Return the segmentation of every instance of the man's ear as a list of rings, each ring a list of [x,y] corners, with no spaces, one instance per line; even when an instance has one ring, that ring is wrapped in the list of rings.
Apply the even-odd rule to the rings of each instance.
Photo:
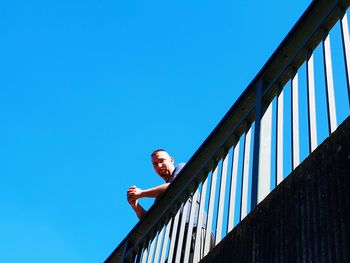
[[[174,158],[172,157],[170,157],[172,165],[173,163],[174,165]]]

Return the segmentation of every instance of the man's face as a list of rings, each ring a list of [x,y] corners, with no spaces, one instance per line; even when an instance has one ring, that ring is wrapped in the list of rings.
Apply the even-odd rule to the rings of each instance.
[[[170,157],[168,153],[164,151],[158,151],[152,158],[152,163],[155,170],[157,174],[163,178],[165,180],[166,180],[170,177],[173,172],[175,168],[174,165],[174,161],[172,157]]]

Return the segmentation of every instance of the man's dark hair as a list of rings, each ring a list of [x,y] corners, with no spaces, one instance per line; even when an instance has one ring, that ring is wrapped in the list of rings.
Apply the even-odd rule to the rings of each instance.
[[[153,157],[159,152],[168,152],[165,150],[160,148],[155,150],[154,150],[151,155],[151,157]]]

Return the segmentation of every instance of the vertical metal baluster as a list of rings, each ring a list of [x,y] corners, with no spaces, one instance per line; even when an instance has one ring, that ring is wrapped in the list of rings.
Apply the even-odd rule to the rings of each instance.
[[[136,262],[137,258],[138,255],[136,250],[135,250],[132,256],[131,262],[134,263]]]
[[[309,133],[309,153],[311,153],[317,146],[317,136],[316,115],[316,104],[315,95],[314,74],[314,66],[313,55],[312,52],[307,60],[307,87],[308,107],[308,111]]]
[[[263,82],[261,78],[257,83],[256,90],[255,114],[255,124],[254,133],[253,150],[252,169],[251,192],[250,201],[251,205],[250,209],[254,209],[258,202],[258,192],[259,170],[260,146],[261,138],[260,140],[261,123],[263,103]]]
[[[198,187],[195,193],[192,198],[191,210],[190,214],[190,218],[188,224],[188,229],[187,233],[186,242],[185,253],[183,262],[189,262],[189,258],[191,245],[192,241],[193,225],[195,214],[198,213],[197,206],[197,202],[199,195],[199,189]],[[200,231],[200,229],[197,224],[197,231]]]
[[[175,263],[179,263],[181,259],[182,253],[182,249],[184,238],[185,227],[187,222],[187,215],[189,207],[189,202],[187,199],[186,201],[183,208],[181,219],[180,229],[178,242],[177,246],[177,250],[175,254]]]
[[[204,251],[204,255],[205,255],[209,252],[210,246],[210,241],[212,229],[212,225],[214,209],[215,197],[216,187],[217,177],[218,167],[217,164],[212,174],[212,178],[210,188],[209,202],[208,213],[206,229],[206,233]]]
[[[238,168],[239,152],[239,148],[240,142],[238,141],[234,149],[234,153],[232,157],[232,166],[231,179],[230,190],[229,205],[228,224],[227,228],[227,232],[229,232],[233,229],[234,223],[236,202],[237,184]]]
[[[167,249],[169,237],[169,233],[171,228],[172,221],[173,219],[171,218],[168,223],[166,227],[166,228],[163,240],[163,244],[160,257],[160,263],[163,263],[165,260]]]
[[[276,141],[276,180],[277,184],[278,184],[283,181],[283,142],[284,138],[283,134],[284,126],[284,90],[282,89],[280,93],[277,97],[277,114],[276,118],[277,122]]]
[[[294,169],[299,165],[300,161],[300,154],[299,133],[299,117],[298,96],[298,73],[296,72],[291,82],[291,102],[292,108],[291,112],[292,118],[292,163],[293,170]]]
[[[328,114],[329,130],[329,134],[333,133],[337,127],[336,112],[334,89],[333,79],[332,66],[331,51],[329,34],[328,33],[323,42],[324,68],[325,72],[327,101]]]
[[[195,241],[194,256],[193,262],[195,263],[202,259],[204,249],[202,245],[201,229],[203,225],[204,216],[205,212],[205,203],[206,195],[208,180],[208,174],[205,180],[202,185],[201,195],[200,200],[200,205],[198,218],[197,227],[196,237]],[[208,233],[211,234],[211,231]]]
[[[241,214],[241,221],[248,213],[248,198],[249,178],[249,174],[250,154],[251,134],[252,127],[250,127],[247,133],[246,133],[244,145],[244,160],[242,170],[243,181],[242,184]]]
[[[164,237],[164,233],[166,226],[163,226],[163,227],[159,233],[158,236],[156,249],[154,258],[153,262],[158,263],[159,261],[160,254],[161,252],[161,248],[163,243]]]
[[[142,251],[142,247],[139,247],[138,250],[137,255],[137,259],[136,257],[135,263],[140,263],[141,261]]]
[[[225,195],[226,182],[228,165],[228,160],[229,154],[227,153],[223,160],[222,167],[220,185],[219,200],[217,214],[216,234],[215,237],[215,245],[222,240],[222,226],[224,209]]]
[[[149,263],[153,262],[153,260],[154,252],[157,241],[157,236],[156,234],[150,244],[149,251],[147,259],[147,263]]]
[[[263,116],[261,120],[260,143],[259,171],[258,178],[258,202],[260,202],[268,195],[271,190],[271,153],[272,131],[272,113],[273,103],[271,102]]]
[[[348,25],[348,21],[346,12],[345,12],[342,19],[341,20],[341,26],[342,36],[343,48],[344,56],[346,71],[347,82],[348,94],[348,101],[350,106],[350,42]]]
[[[167,262],[171,263],[175,252],[174,249],[175,249],[175,245],[177,232],[178,224],[181,211],[181,207],[176,214],[174,218],[172,229],[171,238],[170,246],[169,251],[168,260]]]
[[[142,257],[142,261],[140,262],[145,263],[147,262],[148,254],[148,248],[150,246],[145,247],[143,250]]]

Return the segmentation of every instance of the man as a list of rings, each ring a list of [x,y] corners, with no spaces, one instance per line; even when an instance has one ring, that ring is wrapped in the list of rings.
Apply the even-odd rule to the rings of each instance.
[[[141,219],[145,215],[147,211],[139,204],[138,199],[144,197],[157,198],[161,196],[166,190],[170,184],[174,179],[180,171],[183,168],[184,164],[180,164],[175,167],[174,160],[164,149],[158,149],[153,152],[151,156],[152,162],[154,169],[159,176],[165,181],[165,183],[155,187],[147,189],[141,189],[135,186],[130,187],[127,192],[127,198],[129,203],[135,212],[137,216]]]
[[[145,197],[158,198],[163,194],[184,166],[184,162],[176,166],[175,166],[173,158],[163,149],[156,149],[151,155],[152,163],[155,171],[165,182],[165,183],[155,187],[147,189],[141,189],[136,186],[132,186],[128,189],[127,194],[127,199],[129,203],[135,212],[140,219],[148,212],[139,204],[138,199]],[[192,262],[193,258],[194,247],[195,237],[197,226],[197,220],[199,209],[199,200],[196,200],[196,204],[195,209],[196,209],[194,221],[194,230],[192,236],[189,262]],[[203,255],[204,239],[205,232],[202,232],[205,228],[206,224],[206,213],[205,213],[203,222],[201,239],[201,246],[200,259]],[[184,237],[186,237],[188,227],[189,217],[190,216],[189,211],[186,217],[186,228]],[[213,235],[211,234],[210,244],[210,248],[214,247],[213,246]],[[183,242],[182,253],[182,257],[184,250],[184,244]],[[192,203],[192,197],[190,197],[189,202]],[[176,236],[178,237],[179,233],[177,232]],[[174,243],[178,244],[178,240]],[[181,210],[184,208],[182,206]]]

